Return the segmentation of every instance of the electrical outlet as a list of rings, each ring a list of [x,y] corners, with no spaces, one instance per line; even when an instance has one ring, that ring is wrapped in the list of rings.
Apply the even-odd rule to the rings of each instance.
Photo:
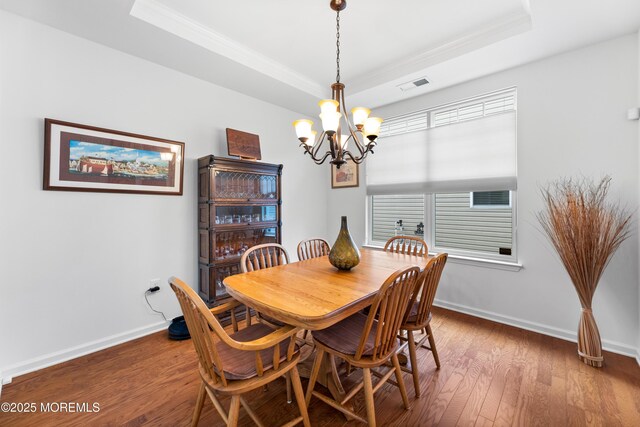
[[[160,279],[151,279],[149,283],[149,288],[160,287],[161,282]]]

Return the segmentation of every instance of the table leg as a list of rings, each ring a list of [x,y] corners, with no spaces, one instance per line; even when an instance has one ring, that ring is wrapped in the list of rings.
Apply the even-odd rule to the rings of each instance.
[[[335,401],[341,402],[346,395],[346,393],[342,385],[338,372],[338,364],[335,356],[325,353],[327,355],[323,359],[316,383],[326,387]],[[298,369],[301,377],[309,378],[315,356],[315,348],[313,352],[313,357],[307,357],[305,361],[300,362]],[[347,402],[346,406],[353,410],[352,402]],[[352,418],[346,415],[345,416],[346,420],[351,420]]]

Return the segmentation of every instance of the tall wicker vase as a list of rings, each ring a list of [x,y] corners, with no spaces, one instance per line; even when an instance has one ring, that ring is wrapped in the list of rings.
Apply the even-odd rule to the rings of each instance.
[[[350,234],[348,229],[346,216],[341,216],[341,228],[339,232],[338,237],[331,249],[329,255],[329,260],[332,265],[341,270],[349,270],[359,264],[361,255]]]
[[[578,330],[578,354],[580,358],[585,364],[596,367],[602,367],[604,359],[602,353],[602,348],[600,334],[596,322],[589,304],[588,308],[583,305]]]
[[[598,184],[586,179],[579,180],[563,179],[550,185],[542,191],[546,209],[537,215],[543,228],[553,245],[577,292],[582,308],[578,331],[578,356],[585,364],[596,367],[603,367],[603,359],[600,335],[592,311],[592,299],[601,277],[613,255],[620,245],[629,235],[629,228],[632,215],[617,205],[608,203],[606,199],[611,179],[605,176]]]

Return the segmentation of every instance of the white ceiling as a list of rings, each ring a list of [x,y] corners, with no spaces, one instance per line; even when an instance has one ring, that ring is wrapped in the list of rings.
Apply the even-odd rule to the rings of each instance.
[[[1,8],[105,45],[293,110],[316,116],[316,99],[329,96],[329,86],[335,79],[335,12],[330,9],[327,0],[243,0],[229,1],[199,0],[0,0]],[[348,105],[379,106],[442,88],[568,50],[636,31],[640,28],[640,0],[630,0],[408,0],[397,2],[374,0],[348,0],[348,8],[341,13],[341,81],[347,85]],[[431,84],[404,92],[396,87],[401,83],[427,76]]]

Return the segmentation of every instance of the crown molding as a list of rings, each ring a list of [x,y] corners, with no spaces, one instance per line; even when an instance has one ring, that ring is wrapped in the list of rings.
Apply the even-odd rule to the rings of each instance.
[[[319,98],[326,97],[327,89],[290,68],[255,51],[242,44],[238,43],[206,26],[183,15],[171,8],[155,0],[136,0],[131,8],[130,15],[186,40],[277,80]]]
[[[318,98],[324,98],[327,92],[325,87],[290,68],[186,16],[156,0],[135,0],[130,15],[161,29],[265,75]],[[529,0],[522,0],[522,8],[515,12],[510,13],[491,23],[461,34],[456,37],[413,56],[381,68],[376,69],[351,79],[348,92],[352,95],[374,87],[401,79],[434,65],[531,29],[531,16],[529,10]]]
[[[490,24],[482,26],[478,29],[466,32],[448,41],[409,58],[394,63],[364,75],[358,76],[351,80],[349,87],[351,95],[390,82],[396,84],[398,79],[406,79],[406,76],[423,73],[429,67],[507,38],[521,33],[531,29],[531,16],[527,8],[523,4],[523,10],[506,15]]]

